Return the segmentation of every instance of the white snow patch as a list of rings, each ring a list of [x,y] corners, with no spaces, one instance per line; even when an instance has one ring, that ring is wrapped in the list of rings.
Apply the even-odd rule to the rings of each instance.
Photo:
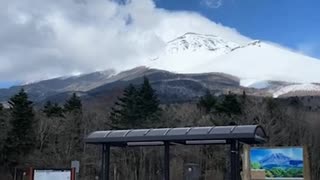
[[[241,79],[240,81],[240,85],[244,87],[251,87],[255,84],[261,82],[265,81],[264,80],[252,79]]]
[[[253,83],[248,86],[249,87],[257,89],[264,89],[270,87],[270,85],[269,81],[259,81],[254,83]]]
[[[320,91],[320,87],[319,85],[311,84],[297,84],[295,85],[291,85],[283,87],[273,92],[273,97],[276,98],[284,94],[286,94],[290,92],[301,91],[310,91],[308,92],[316,91]]]

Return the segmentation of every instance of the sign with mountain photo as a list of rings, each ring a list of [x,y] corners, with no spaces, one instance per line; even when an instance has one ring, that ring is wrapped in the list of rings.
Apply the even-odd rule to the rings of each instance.
[[[304,175],[304,164],[303,147],[288,147],[286,148],[251,148],[250,153],[251,169],[252,173],[260,177],[264,177],[264,179],[303,179]]]

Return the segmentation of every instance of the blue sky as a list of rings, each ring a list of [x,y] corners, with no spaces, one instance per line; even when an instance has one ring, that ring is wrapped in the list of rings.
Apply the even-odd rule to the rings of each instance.
[[[318,0],[156,0],[157,7],[174,11],[178,10],[195,11],[216,22],[234,28],[242,34],[251,38],[274,42],[293,49],[301,51],[311,56],[320,58],[320,1]],[[207,6],[206,1],[217,6],[211,7]]]
[[[251,149],[250,156],[251,163],[252,162],[258,162],[265,157],[276,153],[281,153],[295,160],[303,160],[303,149],[301,148],[295,147],[293,148],[267,148],[255,148]]]
[[[0,90],[2,88],[6,88],[10,87],[14,85],[21,84],[19,82],[9,81],[0,81]]]

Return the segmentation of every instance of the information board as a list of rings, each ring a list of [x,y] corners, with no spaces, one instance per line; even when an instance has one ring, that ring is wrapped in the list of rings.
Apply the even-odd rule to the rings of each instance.
[[[71,180],[71,170],[36,170],[35,168],[34,172],[34,176],[33,180]]]
[[[251,148],[250,153],[251,171],[253,171],[252,174],[256,174],[258,176],[265,176],[266,179],[303,179],[304,175],[304,162],[303,147],[286,147],[284,148]]]

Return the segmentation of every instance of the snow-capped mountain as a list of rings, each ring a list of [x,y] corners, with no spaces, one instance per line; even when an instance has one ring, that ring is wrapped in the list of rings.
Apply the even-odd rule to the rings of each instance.
[[[302,167],[303,165],[303,161],[301,160],[294,160],[287,156],[281,153],[274,153],[276,154],[271,154],[268,156],[259,161],[259,162],[262,166],[262,167],[266,169],[270,169],[274,167],[288,167],[286,168],[293,167]]]
[[[264,166],[272,164],[284,165],[288,165],[291,159],[290,157],[283,155],[285,154],[279,153],[274,153],[276,154],[272,154],[268,156],[261,160],[260,159],[260,163],[263,167]]]
[[[187,33],[169,42],[168,41],[165,51],[159,54],[158,56],[144,65],[154,68],[162,69],[179,73],[193,73],[220,72],[236,76],[241,79],[241,85],[247,87],[253,84],[257,84],[268,86],[263,82],[272,81],[279,81],[295,83],[294,86],[287,87],[282,84],[281,88],[269,89],[269,93],[275,93],[275,97],[292,91],[308,89],[308,91],[319,91],[320,86],[314,83],[320,82],[320,76],[319,72],[320,66],[320,60],[298,53],[275,44],[264,42],[257,40],[246,43],[241,45],[224,39],[218,36],[212,35],[205,35],[193,33]]]
[[[147,64],[152,67],[176,72],[191,73],[216,72],[223,72],[229,74],[235,75],[243,80],[252,79],[256,81],[268,80],[304,83],[320,82],[320,76],[318,76],[320,67],[320,60],[297,53],[279,46],[257,40],[248,43],[244,45],[240,45],[236,43],[224,40],[223,38],[213,35],[204,35],[193,33],[187,33],[169,42],[168,43],[165,52],[161,53],[157,59]]]
[[[0,89],[0,101],[4,101],[17,92],[23,87],[35,101],[40,101],[50,96],[54,96],[60,93],[75,92],[88,93],[90,94],[93,89],[104,90],[110,86],[114,88],[119,87],[128,82],[136,82],[143,76],[147,76],[152,79],[157,90],[165,95],[174,92],[179,95],[184,94],[185,98],[187,93],[191,99],[200,96],[206,89],[223,92],[234,91],[241,94],[245,89],[250,95],[259,96],[274,96],[272,97],[320,95],[320,77],[319,73],[320,67],[320,60],[296,53],[281,47],[257,40],[243,44],[235,43],[214,35],[205,35],[193,33],[187,33],[168,42],[166,48],[153,59],[147,58],[147,60],[141,64],[145,66],[140,67],[118,73],[113,70],[102,71],[81,75],[56,78],[9,88],[10,89]],[[95,90],[93,94],[98,92]]]

